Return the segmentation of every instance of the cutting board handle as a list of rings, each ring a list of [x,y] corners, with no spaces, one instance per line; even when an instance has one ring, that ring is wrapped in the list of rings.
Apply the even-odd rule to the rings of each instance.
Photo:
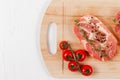
[[[62,39],[62,29],[63,27],[60,23],[62,22],[62,18],[61,17],[51,16],[44,16],[41,28],[40,39],[41,50],[43,57],[43,58],[47,59],[45,58],[55,59],[56,57],[56,56],[60,55],[61,57],[61,50],[60,50],[58,45],[59,43]],[[55,54],[53,55],[51,54],[48,48],[48,40],[47,42],[48,38],[48,36],[47,38],[48,34],[49,24],[52,23],[54,23],[52,22],[56,23],[57,27],[56,25],[57,29],[57,37],[56,46],[57,48],[55,49],[57,49]],[[59,58],[61,58],[60,56]]]
[[[63,14],[63,7],[60,6],[63,6],[63,0],[58,0],[60,1],[54,0],[52,0],[51,4],[49,5],[53,7],[48,7],[48,8],[43,19],[41,27],[40,36],[40,43],[41,53],[43,57],[43,59],[49,72],[51,72],[52,75],[57,75],[62,73],[64,69],[64,62],[62,58],[62,52],[59,47],[59,42],[63,40],[63,30],[64,32],[63,28],[64,29],[63,25],[64,27]],[[57,34],[56,39],[57,37],[56,45],[57,43],[56,48],[57,46],[56,50],[57,49],[55,54],[54,55],[50,54],[50,52],[48,48],[48,40],[47,42],[48,30],[49,26],[48,25],[53,22],[56,23],[57,27]],[[52,9],[52,13],[51,11]]]
[[[53,55],[56,54],[57,46],[56,48],[57,44],[57,24],[54,22],[50,22],[48,26],[48,29],[47,40],[49,52]]]

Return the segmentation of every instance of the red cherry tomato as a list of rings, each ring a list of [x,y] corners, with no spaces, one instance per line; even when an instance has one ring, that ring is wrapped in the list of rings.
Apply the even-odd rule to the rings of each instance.
[[[91,66],[89,65],[82,65],[81,67],[81,71],[84,76],[88,76],[92,74],[93,72],[93,70]]]
[[[59,46],[61,50],[65,50],[68,49],[68,42],[66,41],[61,41],[59,45]]]
[[[73,58],[72,52],[69,50],[65,50],[62,55],[63,59],[67,61],[75,60]]]
[[[86,51],[84,50],[77,50],[75,53],[76,57],[78,61],[82,61],[85,60],[85,59],[87,55]]]
[[[79,64],[78,64],[74,61],[70,61],[68,64],[68,69],[73,72],[78,71],[78,68]]]

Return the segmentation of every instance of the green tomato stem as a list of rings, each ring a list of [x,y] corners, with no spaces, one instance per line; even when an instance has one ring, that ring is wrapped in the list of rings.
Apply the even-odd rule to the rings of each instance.
[[[79,63],[76,57],[74,52],[71,47],[69,43],[68,46],[68,47],[71,51],[74,59],[77,65],[79,73],[80,71],[81,73],[80,65],[77,63]]]

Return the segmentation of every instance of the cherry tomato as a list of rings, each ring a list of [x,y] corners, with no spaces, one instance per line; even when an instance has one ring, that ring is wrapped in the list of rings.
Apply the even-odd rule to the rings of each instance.
[[[73,72],[78,71],[78,68],[79,64],[78,64],[74,61],[70,61],[68,64],[68,69]],[[78,65],[78,66],[77,67],[77,65]]]
[[[82,61],[85,60],[85,59],[87,55],[86,51],[84,50],[77,50],[75,53],[76,57],[78,61]]]
[[[70,50],[65,50],[62,55],[63,59],[67,61],[71,61],[74,60],[72,53]]]
[[[93,70],[91,66],[89,65],[82,65],[81,67],[81,71],[83,75],[88,76],[92,74],[93,72]]]
[[[59,46],[61,50],[65,50],[68,49],[68,42],[66,41],[61,41],[59,45]]]

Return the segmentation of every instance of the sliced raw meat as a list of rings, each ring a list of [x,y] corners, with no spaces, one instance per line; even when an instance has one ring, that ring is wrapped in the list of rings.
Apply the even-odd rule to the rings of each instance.
[[[101,61],[105,61],[112,58],[116,53],[117,45],[117,41],[116,39],[112,34],[106,27],[97,17],[89,15],[85,16],[84,16],[77,20],[75,20],[76,24],[75,22],[74,31],[75,33],[83,45],[85,49],[89,52],[90,56],[91,56]]]
[[[116,34],[119,39],[120,39],[120,13],[119,11],[116,15],[114,20],[115,24],[115,28],[114,29]]]

